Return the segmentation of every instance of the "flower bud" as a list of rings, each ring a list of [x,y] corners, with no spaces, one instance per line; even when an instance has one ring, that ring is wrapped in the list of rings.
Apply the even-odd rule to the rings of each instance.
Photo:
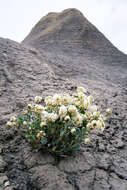
[[[59,110],[59,116],[61,117],[65,117],[67,113],[67,109],[66,106],[62,105]]]
[[[85,144],[91,143],[90,142],[90,138],[85,138],[85,141],[84,139]]]
[[[28,109],[32,109],[32,105],[30,104],[28,104],[27,107]]]
[[[13,115],[10,119],[11,122],[15,122],[16,121],[16,117],[14,116]]]
[[[37,138],[39,139],[47,135],[46,134],[44,131],[39,131],[37,134]]]
[[[26,110],[24,110],[24,115],[27,115],[28,111]]]
[[[67,115],[64,119],[65,121],[69,121],[70,120],[70,116]]]
[[[25,122],[24,120],[23,125],[26,126],[27,124],[26,120]]]
[[[82,87],[78,87],[77,89],[77,93],[78,92],[86,93],[86,89]]]
[[[40,125],[40,127],[46,126],[46,122],[41,122]]]
[[[41,103],[42,99],[42,97],[40,96],[36,96],[34,101],[36,102],[34,103]]]
[[[109,107],[107,110],[106,108],[106,113],[107,115],[111,115],[112,113],[112,111]]]
[[[8,121],[6,125],[9,127],[12,127],[13,125],[13,123],[9,121]]]
[[[93,96],[89,95],[91,96],[88,96],[88,99],[89,103],[95,102],[94,101],[94,100]]]
[[[76,129],[74,128],[73,129],[72,127],[71,132],[73,135],[76,131]]]

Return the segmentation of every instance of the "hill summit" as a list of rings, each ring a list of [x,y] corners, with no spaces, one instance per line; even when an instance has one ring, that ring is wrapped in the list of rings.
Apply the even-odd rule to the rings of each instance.
[[[87,20],[81,12],[76,9],[68,9],[58,13],[50,13],[42,18],[34,27],[31,31],[30,33],[23,41],[24,44],[32,46],[39,49],[47,49],[51,51],[60,51],[61,49],[67,52],[69,50],[67,49],[72,49],[72,53],[76,48],[80,48],[80,52],[82,52],[82,53],[87,50],[101,52],[110,54],[116,52],[116,48],[110,43],[98,29]]]

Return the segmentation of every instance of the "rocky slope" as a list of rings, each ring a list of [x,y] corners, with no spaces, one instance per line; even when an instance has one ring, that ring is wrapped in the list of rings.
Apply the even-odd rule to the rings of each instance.
[[[4,189],[31,190],[33,189],[38,190],[42,189],[49,190],[64,190],[68,189],[73,190],[126,190],[127,188],[127,96],[127,55],[121,52],[115,47],[76,9],[69,9],[59,13],[51,13],[41,19],[21,44],[7,39],[0,38],[0,130],[0,190]],[[94,95],[98,103],[103,108],[110,107],[114,110],[109,123],[102,134],[92,134],[93,139],[90,145],[82,144],[80,149],[76,154],[63,159],[57,160],[49,154],[40,151],[36,153],[24,138],[17,134],[16,130],[6,128],[5,123],[10,116],[21,112],[24,108],[27,102],[32,102],[35,95],[45,96],[53,93],[66,91],[72,93],[78,85],[84,86],[88,91]]]

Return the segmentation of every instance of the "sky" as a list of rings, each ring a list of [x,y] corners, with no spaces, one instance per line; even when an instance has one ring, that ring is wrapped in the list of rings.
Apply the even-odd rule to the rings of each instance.
[[[75,8],[81,11],[87,19],[99,29],[117,48],[123,52],[127,54],[127,0],[0,0],[0,37],[7,38],[16,41],[21,42],[28,34],[34,25],[44,16],[50,12],[59,12],[65,9],[70,8]]]

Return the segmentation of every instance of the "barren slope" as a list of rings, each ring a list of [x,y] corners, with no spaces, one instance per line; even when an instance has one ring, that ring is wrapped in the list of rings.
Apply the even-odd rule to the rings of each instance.
[[[77,9],[69,9],[59,13],[51,13],[40,20],[21,44],[7,39],[0,39],[0,130],[0,152],[2,157],[0,157],[0,190],[3,185],[3,176],[7,176],[11,186],[18,190],[30,190],[34,189],[57,190],[118,190],[127,190],[127,98],[127,56],[114,47]],[[5,126],[7,120],[10,116],[22,111],[27,101],[31,102],[36,94],[44,96],[57,92],[66,91],[72,93],[78,85],[84,86],[94,95],[99,104],[102,108],[111,107],[113,111],[110,121],[103,134],[92,134],[93,138],[91,145],[82,144],[80,149],[76,154],[61,160],[57,161],[52,156],[42,152],[34,152],[29,144],[24,138],[19,136],[16,131],[12,129],[8,130]],[[3,158],[5,162],[1,161]]]

